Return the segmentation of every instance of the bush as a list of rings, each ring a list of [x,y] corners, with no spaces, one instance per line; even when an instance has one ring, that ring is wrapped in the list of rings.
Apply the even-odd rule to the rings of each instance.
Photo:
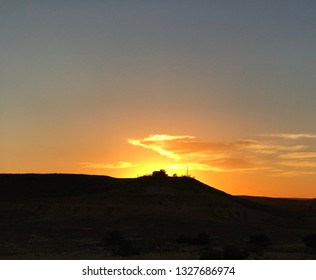
[[[314,252],[316,255],[316,234],[311,234],[307,235],[307,236],[303,238],[303,242],[304,242],[306,247],[311,248]]]
[[[182,243],[184,243],[197,246],[203,246],[210,245],[209,235],[205,232],[202,232],[198,234],[197,237],[193,237],[181,235],[177,240],[177,242]]]
[[[139,254],[139,251],[135,248],[131,242],[131,241],[127,240],[120,232],[114,231],[112,231],[107,233],[103,241],[104,248],[110,251],[111,255],[113,256],[117,256],[126,257]]]
[[[241,250],[237,247],[233,245],[225,245],[223,249],[223,259],[228,260],[241,260],[246,258],[247,256],[247,254],[243,251]]]
[[[130,241],[126,240],[112,250],[112,255],[117,256],[126,257],[135,255],[139,255],[139,251],[134,247]]]
[[[209,236],[206,232],[202,232],[198,234],[198,238],[197,238],[199,245],[207,245],[211,242],[209,240]]]
[[[103,243],[105,247],[110,246],[117,246],[121,244],[125,239],[121,233],[117,231],[111,231],[107,233],[103,240]]]
[[[249,246],[250,251],[257,253],[261,255],[262,255],[267,248],[267,247],[271,245],[272,243],[270,239],[267,235],[263,234],[258,234],[250,236],[249,241]]]
[[[200,250],[200,255],[199,259],[202,260],[220,260],[221,258],[221,251],[217,249],[215,249],[211,247],[206,247]]]

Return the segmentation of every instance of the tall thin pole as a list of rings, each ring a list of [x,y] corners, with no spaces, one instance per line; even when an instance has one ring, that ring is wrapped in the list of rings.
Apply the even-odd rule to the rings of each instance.
[[[162,258],[163,254],[163,245],[164,241],[163,234],[164,236],[163,227],[163,223],[161,220],[161,224],[160,227],[161,225],[160,232],[160,255]]]

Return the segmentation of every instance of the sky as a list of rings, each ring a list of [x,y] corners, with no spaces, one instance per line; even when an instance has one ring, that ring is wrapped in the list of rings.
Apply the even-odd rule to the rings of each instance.
[[[135,177],[149,174],[154,170],[165,169],[169,175],[190,175],[209,185],[232,194],[284,197],[316,197],[316,78],[316,2],[312,0],[239,0],[158,0],[107,0],[59,0],[53,1],[19,0],[2,0],[0,7],[0,173],[58,173],[101,174],[117,177]]]

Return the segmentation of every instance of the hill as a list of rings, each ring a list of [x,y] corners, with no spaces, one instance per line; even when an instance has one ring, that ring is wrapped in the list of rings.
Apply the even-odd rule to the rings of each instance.
[[[129,254],[127,258],[198,258],[200,248],[207,244],[202,244],[199,236],[207,236],[208,241],[219,248],[227,244],[233,244],[241,248],[246,248],[249,236],[260,233],[267,234],[279,246],[278,253],[283,250],[289,256],[290,247],[297,258],[311,258],[302,242],[302,238],[315,230],[314,208],[299,207],[296,200],[285,207],[278,207],[283,203],[274,199],[261,199],[250,197],[237,197],[208,186],[190,177],[149,176],[121,179],[104,176],[61,174],[0,174],[0,225],[3,230],[0,234],[1,240],[5,240],[0,252],[0,258],[9,259],[52,259],[92,259],[124,257],[125,254],[113,253],[113,244],[107,244],[105,240],[110,234],[120,236],[123,245],[129,244],[125,251],[132,245],[137,248],[139,254]]]

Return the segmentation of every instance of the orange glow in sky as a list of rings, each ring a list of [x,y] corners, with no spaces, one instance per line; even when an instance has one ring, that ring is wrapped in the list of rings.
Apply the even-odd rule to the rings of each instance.
[[[189,174],[206,183],[215,187],[221,188],[229,193],[238,194],[266,195],[268,192],[271,196],[304,197],[314,196],[314,187],[313,183],[316,175],[315,169],[316,165],[316,135],[310,134],[272,134],[258,135],[256,139],[252,139],[224,142],[202,141],[193,136],[157,134],[138,139],[128,138],[125,145],[132,149],[137,149],[138,155],[131,162],[121,161],[114,163],[82,163],[84,168],[93,170],[102,169],[108,174],[131,177],[149,174],[154,170],[165,169],[171,177],[174,173],[179,176]],[[153,153],[142,159],[141,154],[149,150]],[[304,185],[304,190],[300,191],[295,185]],[[273,187],[278,184],[278,188]]]
[[[190,175],[207,184],[232,194],[242,194],[285,197],[316,197],[316,102],[315,17],[316,1],[172,1],[168,0],[150,1],[92,1],[57,0],[26,4],[9,1],[0,9],[0,42],[0,173],[77,173],[100,174],[118,177],[135,177],[151,173],[155,170],[165,169],[169,175],[185,175],[188,169]]]

